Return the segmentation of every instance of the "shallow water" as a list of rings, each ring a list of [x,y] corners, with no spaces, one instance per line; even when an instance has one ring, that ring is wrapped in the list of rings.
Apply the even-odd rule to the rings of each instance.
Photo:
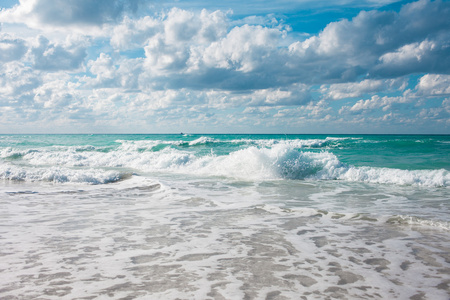
[[[36,140],[25,146],[11,143],[4,145],[0,189],[0,299],[352,299],[448,299],[450,295],[450,257],[448,169],[433,167],[404,168],[380,165],[383,159],[373,158],[377,165],[343,163],[350,158],[337,152],[350,150],[318,145],[317,138],[293,139],[288,146],[283,140],[272,139],[227,137],[233,144],[214,137],[177,137],[152,139],[117,137],[68,137],[50,136],[51,141],[31,136]],[[354,167],[362,176],[333,177],[332,174],[344,174]],[[429,156],[419,160],[440,160]],[[391,175],[380,179],[384,171]],[[335,147],[345,148],[346,144],[339,144]]]

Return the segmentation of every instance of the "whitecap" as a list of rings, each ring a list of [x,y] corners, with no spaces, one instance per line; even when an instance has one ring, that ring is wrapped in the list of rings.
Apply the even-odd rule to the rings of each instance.
[[[27,181],[34,182],[39,181],[57,183],[69,183],[100,184],[105,184],[119,181],[131,177],[131,174],[112,170],[90,169],[73,169],[56,167],[44,168],[29,168],[14,166],[0,165],[0,179],[16,181]]]

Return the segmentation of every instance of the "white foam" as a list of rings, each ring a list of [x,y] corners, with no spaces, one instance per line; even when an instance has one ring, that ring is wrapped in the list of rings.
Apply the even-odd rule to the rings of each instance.
[[[335,146],[339,145],[338,141],[347,140],[351,138],[340,138],[328,137],[324,139],[287,139],[283,140],[277,139],[262,139],[258,140],[250,139],[238,139],[230,141],[236,144],[244,144],[270,148],[276,145],[283,145],[295,148],[323,148]]]
[[[242,179],[260,180],[269,179],[295,179],[318,180],[338,180],[388,184],[409,185],[439,187],[450,185],[450,173],[446,170],[407,170],[367,167],[354,167],[343,163],[333,154],[329,152],[302,152],[283,145],[276,145],[269,149],[252,147],[230,153],[228,156],[206,157],[187,165],[187,170],[198,174],[234,177]]]
[[[20,175],[14,169],[12,164],[6,164],[13,169],[4,169],[0,175],[4,179],[21,178],[32,178],[36,180],[41,177],[48,180],[65,182],[64,176],[75,178],[74,172],[81,174],[86,171],[70,169],[76,167],[99,169],[98,173],[103,174],[102,168],[121,168],[143,172],[160,172],[192,174],[203,176],[220,176],[248,180],[272,180],[283,179],[306,180],[337,180],[383,184],[407,185],[437,187],[445,187],[450,185],[450,172],[444,169],[436,170],[405,170],[388,168],[360,167],[351,166],[341,162],[333,153],[326,151],[319,152],[301,151],[298,144],[293,145],[285,142],[274,143],[269,147],[262,147],[252,146],[224,155],[216,155],[212,153],[208,155],[198,156],[191,150],[181,150],[170,147],[165,147],[157,151],[151,151],[152,147],[161,144],[157,141],[125,141],[117,149],[107,152],[91,151],[89,146],[81,151],[72,147],[62,148],[57,150],[53,148],[23,151],[6,148],[1,153],[2,157],[11,157],[18,155],[27,164],[46,170],[50,169],[55,175],[43,176],[44,171],[28,170],[22,168],[27,175]],[[191,142],[191,146],[215,141],[214,140],[202,137]],[[91,169],[89,177],[96,178]],[[88,178],[78,180],[89,182]],[[100,178],[99,182],[108,181]]]
[[[421,228],[425,228],[427,227],[432,228],[436,228],[448,231],[450,230],[450,222],[440,220],[436,220],[424,219],[419,217],[404,215],[398,215],[396,216],[392,216],[386,219],[385,222],[390,224],[407,225],[414,226],[418,226]]]
[[[202,161],[195,162],[192,170],[199,174],[205,175],[209,174],[219,176],[235,177],[241,179],[261,180],[268,179],[304,179],[322,169],[324,164],[338,159],[335,156],[326,152],[321,153],[301,152],[284,145],[275,145],[271,148],[263,148],[251,147],[233,152],[226,156],[212,156],[203,158]]]
[[[106,171],[99,169],[71,169],[58,167],[40,168],[27,168],[15,166],[1,165],[0,168],[0,179],[20,181],[40,181],[58,183],[64,183],[68,182],[73,183],[100,184],[104,184],[118,181],[131,176],[129,173],[123,173],[116,171]]]
[[[330,179],[337,179],[349,181],[353,181],[373,183],[407,185],[421,186],[438,187],[442,187],[449,186],[450,182],[450,174],[446,169],[432,170],[406,170],[385,168],[363,167],[355,168],[357,167],[348,167],[344,168],[331,170],[327,172]]]
[[[141,175],[131,179],[106,186],[73,187],[69,185],[51,185],[50,189],[39,184],[29,189],[21,184],[7,186],[8,195],[1,198],[5,213],[0,218],[4,250],[0,266],[4,274],[0,287],[4,297],[34,298],[38,295],[51,299],[95,298],[176,299],[180,298],[199,299],[211,298],[240,299],[247,297],[258,299],[279,298],[293,299],[314,294],[319,298],[410,298],[424,290],[424,298],[445,299],[446,291],[438,287],[444,285],[448,270],[442,245],[448,242],[448,232],[432,230],[423,234],[407,223],[388,223],[377,213],[350,213],[352,203],[340,213],[309,207],[284,208],[288,196],[277,202],[256,184],[224,186],[216,177],[211,180],[173,180],[162,186]],[[147,169],[192,173],[195,169],[206,174],[221,173],[239,176],[260,170],[264,176],[284,176],[278,169],[287,164],[285,171],[306,168],[311,164],[319,170],[330,168],[348,168],[331,153],[304,153],[282,145],[271,149],[250,148],[224,156],[196,156],[170,148],[155,152],[134,153],[119,151],[107,153],[82,153],[85,165],[125,164]],[[282,185],[278,187],[285,188],[299,192],[305,185]],[[29,166],[20,169],[29,175],[33,169],[44,171],[45,167]],[[82,170],[63,167],[50,167],[65,172]],[[315,192],[323,191],[324,184],[317,184]],[[79,154],[69,151],[66,158]],[[340,186],[326,183],[334,190]],[[231,170],[225,167],[234,160]]]
[[[153,141],[142,140],[136,141],[120,140],[116,140],[116,142],[121,144],[121,145],[118,149],[118,150],[123,151],[133,151],[131,152],[140,151],[146,151],[150,150],[154,147],[161,143],[161,141]]]
[[[193,141],[189,142],[189,145],[192,146],[202,144],[212,143],[215,142],[215,139],[209,137],[205,137],[203,136]]]
[[[359,221],[380,224],[380,225],[384,224],[416,226],[419,228],[442,229],[440,230],[450,231],[450,222],[442,220],[431,219],[427,219],[415,216],[403,215],[392,215],[388,216],[384,215],[377,215],[366,213],[346,213],[340,212],[340,213],[319,209],[303,207],[301,208],[284,208],[269,204],[256,205],[257,208],[275,214],[284,216],[287,215],[291,215],[309,217],[315,216],[330,220],[353,221]]]

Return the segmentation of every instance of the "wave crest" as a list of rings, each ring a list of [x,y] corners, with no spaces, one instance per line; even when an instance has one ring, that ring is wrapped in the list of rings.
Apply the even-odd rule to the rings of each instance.
[[[219,156],[204,158],[200,161],[191,163],[187,170],[204,175],[215,175],[255,180],[274,179],[319,180],[337,180],[383,184],[410,185],[420,186],[441,187],[450,186],[450,173],[446,170],[406,170],[370,167],[356,167],[341,162],[333,153],[325,151],[319,152],[304,152],[285,145],[276,145],[271,148],[263,148],[251,147],[233,152],[226,156]]]
[[[180,173],[204,176],[220,176],[248,180],[274,180],[281,179],[304,180],[337,180],[383,184],[407,185],[437,187],[445,187],[450,185],[450,174],[446,169],[434,170],[406,170],[387,168],[365,167],[358,167],[346,164],[340,161],[336,155],[327,151],[315,152],[302,150],[298,145],[293,146],[285,143],[274,144],[270,147],[251,146],[225,154],[217,155],[212,152],[194,152],[190,149],[168,147],[164,147],[155,151],[146,151],[160,144],[154,141],[126,141],[113,150],[107,152],[91,151],[77,151],[77,149],[41,149],[37,151],[16,151],[11,149],[3,151],[2,156],[5,160],[0,170],[0,178],[6,179],[13,178],[44,178],[41,180],[60,182],[71,181],[96,182],[96,177],[92,173],[94,169],[101,173],[103,168],[122,168],[126,170],[132,169],[143,172],[155,172]],[[214,142],[213,140],[199,138],[192,143],[196,145]],[[45,180],[44,171],[35,170],[53,170],[50,176]],[[116,180],[113,175],[108,175],[104,182]],[[92,174],[84,179],[76,179],[82,177],[83,171]],[[16,169],[26,170],[27,175],[20,175]],[[81,166],[84,170],[73,169]],[[93,169],[88,172],[88,168]]]
[[[14,166],[2,166],[0,169],[0,179],[16,181],[39,181],[57,183],[81,183],[97,185],[98,184],[104,184],[116,182],[131,177],[131,173],[124,173],[116,171],[107,171],[96,169],[81,169],[77,170],[57,167],[43,168],[26,168]]]

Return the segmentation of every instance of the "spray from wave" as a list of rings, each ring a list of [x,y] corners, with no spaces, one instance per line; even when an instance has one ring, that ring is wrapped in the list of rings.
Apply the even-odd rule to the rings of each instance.
[[[328,151],[314,152],[303,149],[306,144],[310,146],[318,142],[315,140],[301,141],[264,141],[264,145],[244,145],[239,151],[235,148],[227,153],[215,154],[213,146],[209,152],[196,150],[201,146],[217,142],[213,138],[201,138],[183,144],[177,141],[118,141],[120,145],[114,148],[102,148],[90,146],[76,147],[55,147],[21,150],[9,148],[3,150],[0,154],[3,159],[0,165],[0,178],[10,180],[20,180],[66,182],[82,182],[98,184],[112,182],[122,179],[131,172],[158,172],[184,174],[202,176],[219,176],[247,180],[278,180],[282,179],[299,180],[338,180],[384,184],[408,185],[438,187],[445,187],[450,185],[450,173],[446,170],[405,170],[389,168],[357,167],[341,162],[336,155]],[[326,139],[321,142],[336,142],[340,139]],[[113,167],[114,171],[106,170]],[[240,139],[240,143],[246,142]]]
[[[273,179],[316,180],[338,180],[388,184],[430,186],[448,186],[450,182],[450,173],[444,169],[438,170],[407,170],[367,167],[356,167],[343,163],[333,154],[329,152],[305,152],[283,145],[277,145],[268,149],[251,147],[231,153],[227,156],[216,157],[212,156],[197,160],[183,167],[190,171],[200,174],[207,175],[226,176],[252,180]]]
[[[28,168],[12,166],[0,166],[0,179],[16,181],[39,181],[55,183],[73,183],[96,184],[105,184],[115,182],[129,178],[132,174],[122,172],[109,170],[109,171],[94,169],[74,169],[57,167],[41,168]]]

